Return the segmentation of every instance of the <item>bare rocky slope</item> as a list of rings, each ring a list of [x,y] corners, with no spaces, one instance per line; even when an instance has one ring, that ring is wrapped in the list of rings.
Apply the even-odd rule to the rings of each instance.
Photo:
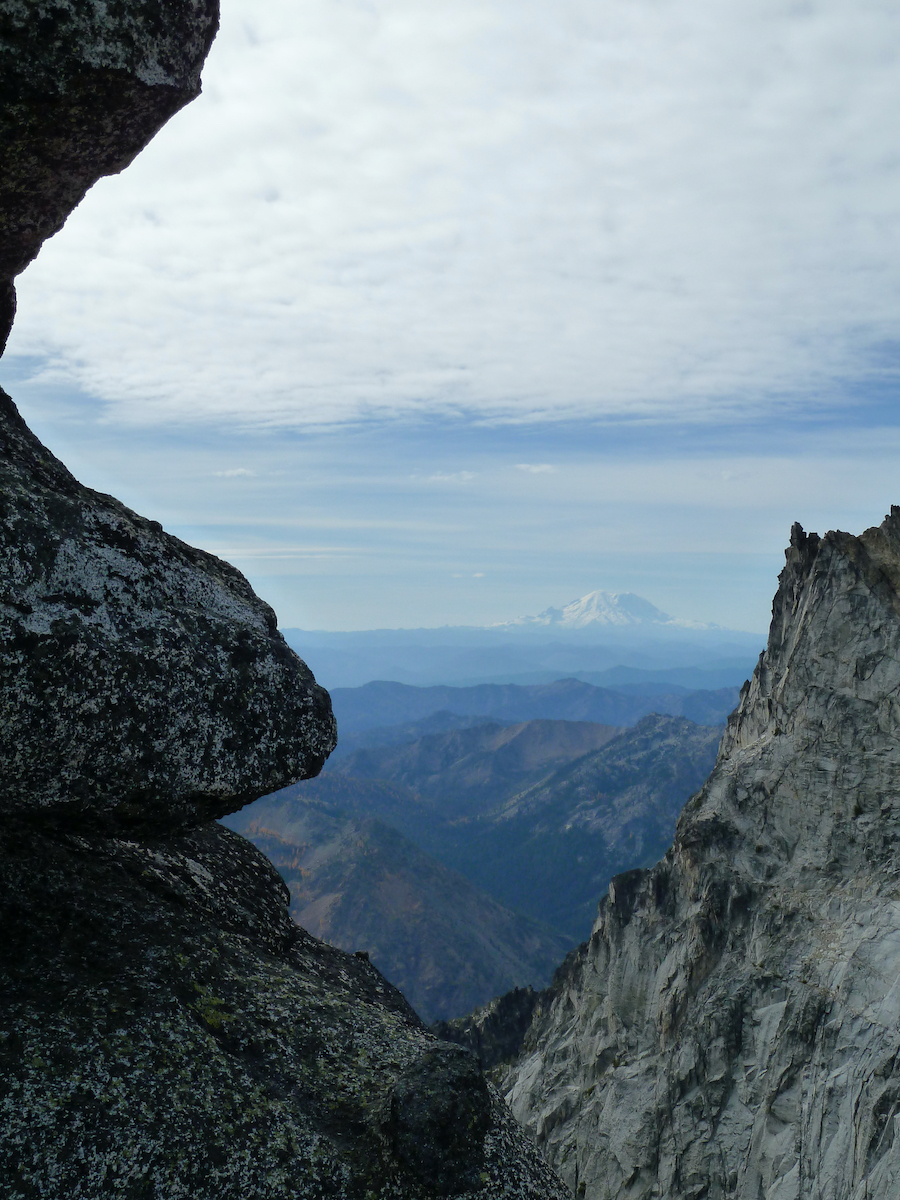
[[[501,1074],[510,1106],[578,1197],[595,1200],[701,1197],[743,1200],[886,1200],[900,1192],[900,511],[894,507],[882,525],[857,537],[835,531],[820,538],[795,526],[775,602],[768,646],[727,727],[713,773],[679,819],[674,845],[656,867],[614,878],[588,942],[569,958],[537,1003],[519,1055]]]
[[[486,1081],[473,1054],[439,1042],[371,963],[318,942],[290,919],[287,891],[272,865],[248,842],[209,820],[316,772],[336,741],[329,697],[277,632],[274,615],[234,568],[185,545],[112,499],[83,488],[29,431],[9,398],[0,392],[0,1195],[6,1200],[189,1200],[436,1200],[447,1196],[563,1200],[564,1190]],[[12,281],[97,177],[126,165],[169,115],[199,91],[199,71],[217,25],[215,0],[0,0],[0,133],[4,156],[0,193],[0,342],[15,308]]]
[[[168,1200],[433,1200],[447,1196],[562,1200],[564,1193],[466,1051],[451,1053],[428,1032],[401,996],[368,961],[320,943],[290,920],[285,887],[272,866],[250,843],[213,823],[175,836],[132,838],[87,836],[8,816],[0,825],[0,913],[4,934],[0,965],[0,1194],[7,1200],[164,1197]]]

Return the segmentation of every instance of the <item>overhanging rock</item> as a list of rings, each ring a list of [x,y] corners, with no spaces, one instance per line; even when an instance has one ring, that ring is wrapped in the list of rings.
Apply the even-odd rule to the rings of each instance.
[[[129,4],[97,0],[0,0],[0,354],[4,349],[15,315],[14,279],[37,254],[43,241],[56,232],[98,178],[121,171],[174,113],[200,93],[200,70],[218,27],[218,0],[130,0]]]
[[[81,486],[24,425],[9,398],[0,391],[0,741],[0,812],[35,812],[94,829],[159,829],[198,824],[318,771],[336,742],[329,696],[277,631],[274,614],[235,568],[178,540],[112,498]]]

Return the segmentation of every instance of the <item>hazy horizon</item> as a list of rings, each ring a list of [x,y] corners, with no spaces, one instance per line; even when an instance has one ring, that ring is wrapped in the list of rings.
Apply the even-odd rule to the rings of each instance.
[[[575,641],[586,637],[612,643],[616,638],[630,640],[650,637],[661,628],[670,636],[689,638],[693,635],[740,634],[752,637],[765,636],[765,630],[738,630],[712,623],[694,623],[688,618],[677,618],[660,610],[645,598],[630,592],[605,594],[617,597],[631,597],[655,609],[662,620],[619,625],[593,622],[585,626],[570,626],[539,623],[537,619],[552,611],[558,612],[588,597],[573,597],[569,601],[554,605],[538,614],[519,614],[504,621],[471,625],[446,623],[441,625],[366,627],[350,630],[328,629],[307,629],[302,632],[320,633],[435,632],[450,630],[505,633],[513,637],[527,636],[533,640],[539,640],[543,634],[558,640],[568,636]],[[284,629],[300,629],[287,625],[279,620],[279,626]]]

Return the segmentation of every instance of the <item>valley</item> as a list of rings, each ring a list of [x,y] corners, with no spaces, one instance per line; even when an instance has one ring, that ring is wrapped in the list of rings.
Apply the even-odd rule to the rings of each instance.
[[[227,819],[226,824],[252,841],[278,869],[291,892],[290,912],[295,921],[314,935],[341,948],[365,952],[427,1022],[456,1016],[528,980],[543,987],[571,946],[569,939],[545,924],[502,906],[490,894],[424,851],[389,824],[365,814],[362,804],[353,813],[319,800],[297,800],[296,794],[281,793]]]
[[[655,862],[670,843],[679,810],[709,774],[721,730],[676,717],[651,714],[628,729],[594,722],[542,718],[505,724],[484,716],[463,716],[440,710],[417,720],[350,733],[351,749],[332,757],[319,777],[284,789],[223,820],[229,827],[249,838],[275,863],[291,892],[291,914],[307,930],[343,949],[366,952],[426,1020],[454,1018],[517,986],[543,987],[567,952],[589,935],[599,899],[614,873]],[[393,713],[405,718],[413,706],[408,696]],[[434,689],[432,703],[441,703],[453,689]],[[546,706],[555,689],[543,689],[538,701]],[[509,712],[516,691],[503,690]],[[569,688],[554,692],[569,704]]]
[[[900,506],[866,529],[896,484],[896,156],[889,117],[900,78],[900,21],[888,5],[678,5],[254,4],[247,0],[0,0],[0,359],[0,1200],[897,1200],[900,1188]]]

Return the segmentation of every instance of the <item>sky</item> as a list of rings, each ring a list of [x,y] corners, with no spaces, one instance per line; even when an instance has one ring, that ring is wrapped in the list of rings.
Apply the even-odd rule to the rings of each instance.
[[[19,312],[0,376],[34,429],[85,483],[117,496],[183,538],[232,560],[276,608],[282,626],[341,629],[492,623],[562,605],[591,590],[635,591],[674,616],[764,631],[791,524],[862,531],[900,500],[900,10],[894,2],[682,0],[428,0],[223,1],[221,31],[205,67],[203,96],[176,116],[123,175],[100,181],[19,280]]]

